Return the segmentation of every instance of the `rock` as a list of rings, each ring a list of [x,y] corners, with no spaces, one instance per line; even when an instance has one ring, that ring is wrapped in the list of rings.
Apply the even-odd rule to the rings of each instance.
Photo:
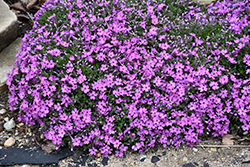
[[[188,160],[188,158],[187,157],[183,157],[183,162],[187,162]]]
[[[109,164],[108,163],[109,158],[104,157],[101,163],[105,166]]]
[[[29,139],[25,139],[25,143],[27,144],[31,141]]]
[[[16,125],[19,129],[21,127],[24,126],[24,123],[20,123]]]
[[[211,148],[210,151],[215,152],[217,152],[217,149],[215,148]]]
[[[202,167],[210,167],[208,163],[204,162],[204,166]]]
[[[30,165],[27,165],[25,164],[20,167],[30,167]]]
[[[4,124],[4,128],[8,131],[12,131],[15,126],[15,121],[14,123],[13,117],[12,119]]]
[[[7,118],[6,116],[4,119],[5,122],[8,122],[9,120],[8,116]]]
[[[156,156],[153,156],[151,159],[152,164],[153,163],[155,163],[161,160]]]
[[[42,139],[44,139],[44,134],[41,134],[40,137]]]
[[[4,146],[5,147],[7,148],[13,146],[15,143],[15,139],[12,137],[11,137],[5,141]]]
[[[0,52],[6,47],[10,44],[16,39],[17,35],[17,31],[19,27],[18,24],[16,15],[11,11],[9,7],[4,1],[5,0],[0,0]]]
[[[13,42],[6,48],[0,53],[0,94],[4,92],[8,89],[7,85],[5,84],[7,80],[7,72],[11,72],[11,68],[14,64],[15,60],[16,62],[17,57],[15,57],[19,50],[21,43],[21,38],[18,38]],[[0,44],[1,42],[1,36],[0,38]],[[1,19],[1,15],[0,13],[0,17]],[[1,22],[0,20],[0,24],[1,26]],[[1,3],[2,0],[0,0]],[[1,47],[1,43],[0,45]]]
[[[140,154],[139,159],[142,163],[146,158],[147,156],[143,154]]]
[[[244,134],[242,135],[247,135],[248,133],[248,131],[246,131],[242,133]]]
[[[161,153],[163,154],[161,155],[165,156],[166,155],[166,151],[165,151]]]
[[[198,152],[198,149],[197,148],[193,148],[194,153],[195,152]]]
[[[0,109],[0,114],[2,115],[6,113],[7,112],[6,109]]]

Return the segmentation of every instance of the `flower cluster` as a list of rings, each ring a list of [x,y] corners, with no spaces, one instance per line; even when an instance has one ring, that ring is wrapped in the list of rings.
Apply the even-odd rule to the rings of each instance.
[[[179,1],[166,0],[150,1],[145,2],[136,0],[132,3],[125,0],[50,0],[44,4],[42,9],[37,14],[33,29],[24,37],[17,59],[7,82],[10,92],[10,110],[19,111],[19,120],[32,125],[39,123],[46,138],[53,141],[58,146],[69,144],[89,149],[90,154],[95,154],[99,150],[104,157],[114,152],[116,156],[121,156],[129,149],[136,151],[143,152],[159,143],[164,146],[171,145],[179,146],[184,143],[191,146],[195,143],[201,141],[200,137],[207,135],[220,136],[236,130],[249,131],[250,127],[250,47],[249,38],[250,20],[249,16],[250,6],[248,1],[238,0],[218,2],[207,7],[187,0]]]

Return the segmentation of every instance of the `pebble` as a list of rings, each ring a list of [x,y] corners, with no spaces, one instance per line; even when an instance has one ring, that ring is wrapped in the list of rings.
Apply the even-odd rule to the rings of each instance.
[[[187,162],[188,160],[188,158],[187,157],[183,157],[183,162]]]
[[[193,148],[194,153],[195,152],[198,152],[198,149],[197,148]]]
[[[141,154],[139,155],[139,159],[142,163],[146,158],[147,156],[143,154]]]
[[[30,167],[30,165],[25,165],[27,164],[20,166],[22,167]]]
[[[152,163],[156,163],[157,162],[161,160],[156,156],[153,156],[151,160]]]
[[[15,143],[15,139],[12,137],[11,137],[5,141],[4,146],[5,147],[7,148],[13,146]]]
[[[6,113],[7,112],[6,109],[0,109],[0,114],[2,115]]]
[[[8,122],[9,120],[8,116],[7,118],[6,116],[4,119],[5,122]]]
[[[248,133],[248,131],[246,131],[242,133],[244,134],[242,135],[247,135]]]
[[[13,118],[9,121],[8,121],[4,124],[4,128],[8,131],[12,131],[16,124],[15,123],[13,119]]]
[[[205,162],[203,167],[210,167],[208,163]]]
[[[20,123],[16,125],[19,129],[21,127],[24,126],[24,123]]]
[[[28,144],[30,140],[29,139],[25,139],[25,143]]]
[[[44,134],[41,134],[40,137],[42,139],[44,139]]]
[[[215,148],[211,148],[210,151],[215,152],[217,152],[217,149]]]

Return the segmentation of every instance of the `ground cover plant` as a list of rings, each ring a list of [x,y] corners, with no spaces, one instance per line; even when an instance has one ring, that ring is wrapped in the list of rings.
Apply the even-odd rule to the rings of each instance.
[[[123,0],[54,0],[46,2],[37,14],[33,29],[23,38],[17,61],[8,75],[7,84],[10,90],[9,101],[10,109],[19,112],[19,120],[33,125],[38,123],[46,138],[53,141],[59,147],[64,145],[79,146],[89,150],[94,156],[99,150],[104,157],[114,152],[116,156],[121,156],[129,149],[136,151],[143,152],[159,143],[164,146],[171,145],[179,146],[185,143],[191,146],[195,143],[201,141],[201,137],[208,135],[221,136],[228,133],[250,131],[250,90],[249,77],[250,71],[249,22],[250,5],[248,1],[238,0],[217,2],[206,7],[196,2],[167,0],[145,1],[134,0],[130,2]]]

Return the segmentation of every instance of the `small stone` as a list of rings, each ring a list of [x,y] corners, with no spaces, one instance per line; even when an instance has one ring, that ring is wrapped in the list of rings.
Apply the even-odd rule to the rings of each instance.
[[[188,158],[187,157],[183,157],[183,162],[187,162],[188,160]]]
[[[210,167],[208,163],[204,162],[204,166],[202,167]]]
[[[0,114],[2,115],[6,113],[7,112],[6,109],[0,109]]]
[[[217,152],[217,149],[215,148],[211,148],[210,151],[215,152]]]
[[[4,146],[5,147],[7,148],[13,146],[15,143],[15,139],[12,137],[11,137],[5,141]]]
[[[4,128],[8,131],[12,131],[15,126],[15,122],[14,122],[13,118],[9,121],[8,121],[4,124]]]
[[[144,162],[146,158],[143,158],[139,160],[142,162]]]
[[[22,123],[17,124],[16,126],[19,128],[25,125],[23,124],[25,123],[20,122]]]
[[[41,134],[40,137],[42,139],[44,139],[44,134]]]
[[[166,151],[165,151],[161,153],[163,154],[161,155],[165,156],[166,155]]]
[[[197,148],[193,148],[194,153],[195,152],[198,152],[198,149]]]
[[[188,149],[187,154],[191,154],[192,152],[193,151],[189,150]]]
[[[157,163],[156,162],[160,161],[159,157],[155,156],[154,155],[151,159],[152,164],[153,163]]]
[[[20,147],[24,144],[22,143],[21,143],[17,146]]]
[[[101,163],[105,166],[109,164],[108,163],[109,158],[104,157]]]
[[[22,167],[30,167],[30,165],[25,165],[27,164],[20,166]]]
[[[247,135],[248,133],[248,131],[246,131],[242,133],[244,134],[242,135]]]
[[[29,139],[25,139],[25,143],[28,144],[29,143]]]
[[[147,156],[143,154],[141,154],[139,155],[139,159],[142,163],[146,158]]]
[[[4,119],[5,122],[8,122],[9,120],[8,116],[7,118],[6,116]]]

